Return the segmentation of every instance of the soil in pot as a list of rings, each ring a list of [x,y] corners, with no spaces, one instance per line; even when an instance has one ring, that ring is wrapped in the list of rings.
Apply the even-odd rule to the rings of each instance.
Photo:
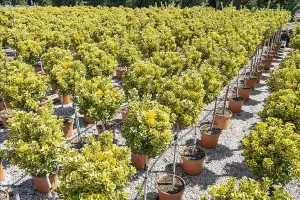
[[[247,85],[244,85],[238,88],[238,96],[240,96],[244,97],[244,98],[246,102],[249,98],[249,97],[252,90],[252,87]]]
[[[116,70],[116,75],[118,79],[122,79],[125,72],[126,73],[127,72],[127,68],[125,67],[118,67]]]
[[[143,168],[146,164],[147,161],[149,166],[150,160],[149,161],[148,156],[137,154],[131,154],[132,165],[137,169],[139,170]]]
[[[159,200],[181,200],[182,198],[185,187],[185,183],[184,183],[183,179],[178,176],[170,174],[171,175],[164,176],[159,179],[157,183],[158,190],[159,194]],[[174,180],[174,184],[173,181],[173,176],[175,177]]]
[[[224,130],[224,129],[228,129],[229,127],[230,120],[232,116],[232,112],[230,110],[226,109],[225,110],[223,115],[223,109],[217,109],[215,115],[214,125],[215,125],[221,129]]]
[[[50,192],[50,188],[49,190],[46,178],[43,178],[33,177],[33,181],[37,191],[41,193],[46,194]],[[49,178],[52,188],[52,190],[55,190],[57,188],[58,180],[58,179],[56,174],[53,174],[49,176]]]
[[[256,86],[257,82],[257,77],[253,77],[249,78],[249,77],[244,80],[245,82],[244,81],[245,85],[248,85],[252,87],[253,90]]]
[[[5,180],[4,169],[3,164],[1,159],[0,162],[0,181],[4,181]],[[0,197],[0,199],[1,199],[1,198]]]
[[[83,118],[85,124],[94,124],[96,121],[89,118],[90,117],[84,116],[84,120]]]
[[[205,152],[201,149],[196,147],[193,153],[193,146],[192,146],[185,148],[182,154],[183,164],[183,168],[185,173],[189,175],[194,176],[199,174],[202,172],[205,155]]]
[[[231,98],[228,100],[228,109],[233,113],[238,113],[242,111],[242,107],[245,100],[245,98],[241,96],[237,97]]]
[[[106,122],[105,125],[105,130],[107,131],[111,131],[113,134],[115,138],[116,124],[112,122]],[[100,135],[103,131],[102,123],[99,123],[97,126],[98,135],[99,133]]]
[[[2,190],[1,188],[0,193],[0,200],[9,200],[9,194],[6,190]]]
[[[7,127],[8,122],[7,122],[9,118],[11,118],[12,117],[11,112],[7,112],[4,110],[0,112],[0,117],[2,121],[2,124],[4,128],[8,128]]]
[[[63,127],[64,137],[67,138],[71,137],[73,133],[73,129],[74,119],[70,117],[65,117],[63,118],[63,122],[64,126]]]
[[[221,134],[221,129],[219,127],[215,126],[210,130],[210,124],[205,124],[200,127],[201,138],[201,142],[202,146],[208,149],[215,149],[217,146],[220,134]]]

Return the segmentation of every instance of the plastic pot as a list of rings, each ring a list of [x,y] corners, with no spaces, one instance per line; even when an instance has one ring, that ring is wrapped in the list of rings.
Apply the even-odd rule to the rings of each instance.
[[[252,90],[253,89],[256,87],[257,81],[257,77],[250,77],[252,78],[248,78],[243,81],[245,81],[244,84],[247,85],[251,86]]]
[[[263,72],[260,70],[259,70],[256,72],[257,82],[258,83],[261,81],[262,75]]]
[[[48,108],[48,98],[44,98],[44,101],[38,104],[38,107],[41,108]]]
[[[66,104],[70,104],[72,102],[71,99],[71,95],[63,95],[63,102],[61,103]]]
[[[163,176],[158,180],[157,185],[159,200],[181,200],[185,189],[185,183],[183,179],[176,175],[170,174],[169,175]],[[173,193],[166,191],[167,188],[172,186],[173,175],[175,178],[175,184],[179,186],[176,188],[182,188],[178,191],[173,192]]]
[[[244,97],[244,98],[246,102],[249,98],[250,94],[252,90],[252,87],[250,86],[245,85],[243,86],[238,88],[238,96],[240,96]]]
[[[143,168],[145,165],[148,160],[148,165],[150,162],[148,158],[148,156],[137,154],[131,154],[132,165],[137,169],[138,169],[138,170]]]
[[[264,65],[264,70],[270,70],[272,62],[272,59],[264,59],[260,62],[262,62],[262,65]]]
[[[65,139],[66,138],[68,138],[72,136],[73,132],[73,122],[67,124],[64,124],[63,130]]]
[[[6,110],[5,109],[4,103],[2,100],[0,103],[0,111]],[[5,102],[6,107],[7,109],[11,109],[12,107],[10,103]]]
[[[221,134],[221,129],[219,127],[215,126],[214,126],[212,130],[208,130],[210,129],[210,124],[205,124],[200,127],[201,138],[201,142],[202,146],[208,149],[215,149],[217,146],[220,134]]]
[[[83,118],[85,124],[93,124],[97,121],[89,119],[87,116],[84,116],[84,120]]]
[[[5,180],[4,169],[3,164],[1,159],[0,162],[0,181],[4,181]]]
[[[245,98],[241,96],[238,97],[232,98],[231,97],[228,101],[228,109],[233,113],[238,113],[242,111],[242,107],[245,100]]]
[[[257,68],[257,70],[262,71],[264,70],[264,65],[259,65]]]
[[[33,177],[33,180],[36,190],[41,193],[46,194],[50,192],[50,188],[49,190],[46,178],[43,178]],[[55,190],[57,187],[58,181],[57,174],[53,174],[49,176],[50,183],[52,187],[52,190]]]
[[[205,156],[205,152],[200,148],[195,148],[195,151],[193,156],[191,152],[193,148],[193,146],[189,146],[191,147],[186,147],[181,155],[183,162],[183,168],[185,173],[189,175],[194,176],[199,174],[202,172]]]
[[[127,72],[127,68],[119,67],[116,69],[116,75],[118,79],[122,79],[123,78],[123,74]]]
[[[224,129],[228,129],[229,127],[230,120],[232,116],[232,112],[230,110],[226,109],[225,108],[224,116],[223,113],[222,109],[220,109],[216,111],[215,116],[214,125],[215,125],[221,129],[224,130]]]

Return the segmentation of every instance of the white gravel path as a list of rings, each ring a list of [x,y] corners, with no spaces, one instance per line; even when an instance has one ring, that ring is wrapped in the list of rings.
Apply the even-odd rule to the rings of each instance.
[[[177,164],[176,165],[176,174],[182,177],[185,181],[186,185],[183,200],[196,200],[201,194],[206,194],[208,185],[214,185],[225,182],[228,176],[233,176],[239,178],[244,176],[253,177],[248,168],[242,163],[243,161],[241,146],[241,141],[244,135],[248,135],[250,131],[260,119],[256,113],[261,110],[265,100],[269,94],[268,88],[265,84],[265,79],[269,76],[269,72],[264,72],[262,81],[252,93],[249,100],[244,104],[242,112],[233,115],[230,124],[230,128],[222,133],[219,140],[219,144],[215,150],[205,150],[207,156],[205,160],[205,165],[203,171],[200,175],[192,177],[183,173],[183,169],[180,163],[180,154],[185,146],[193,144],[193,140],[194,128],[189,134],[185,134],[190,130],[182,130],[180,135],[183,136],[178,143],[176,155]],[[12,198],[14,193],[19,193],[20,200],[35,200],[54,199],[49,195],[43,195],[35,191],[31,177],[7,162],[4,162],[5,172],[5,181],[0,182],[0,187],[8,190]],[[147,200],[154,200],[157,198],[156,183],[157,178],[167,173],[172,173],[173,153],[173,148],[169,148],[154,165],[149,174]],[[128,188],[130,192],[130,200],[136,199],[136,186],[143,183],[145,172],[144,170],[139,170],[134,177]],[[289,191],[295,200],[300,200],[300,180],[290,183],[286,187]],[[73,105],[67,105],[62,108],[57,104],[55,108],[58,115],[70,116],[74,115],[74,110],[70,107]],[[96,132],[95,126],[85,126],[81,115],[80,119],[81,131],[87,129],[89,130],[83,135],[87,135]],[[117,129],[116,138],[116,143],[124,146],[125,142],[120,133],[120,129]],[[3,142],[7,137],[7,130],[0,129],[0,149]],[[210,111],[203,111],[200,117],[201,120],[208,114],[211,121],[211,116]],[[206,106],[204,110],[212,110],[214,102]],[[197,143],[200,144],[200,136],[198,128],[197,131]],[[121,115],[116,116],[116,123],[120,122]],[[278,65],[278,60],[272,64]],[[18,181],[14,186],[10,185]],[[151,164],[155,161],[152,159]]]

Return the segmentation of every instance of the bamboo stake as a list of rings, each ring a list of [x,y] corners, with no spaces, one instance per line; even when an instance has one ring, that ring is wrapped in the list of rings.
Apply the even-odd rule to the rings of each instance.
[[[148,173],[148,157],[146,157],[146,163],[145,167],[146,167],[145,182],[144,189],[144,200],[148,199],[147,198],[147,187]]]
[[[179,125],[177,122],[176,126],[177,124],[177,132],[174,136],[174,142],[175,140],[174,146],[174,150],[173,165],[173,176],[172,185],[174,185],[175,180],[176,164],[176,155],[177,145],[177,141],[179,133]]]
[[[197,129],[197,125],[195,125],[194,130],[194,140],[193,144],[192,155],[194,155],[194,153],[196,146],[196,139]]]
[[[213,113],[213,117],[212,121],[210,125],[210,132],[212,130],[214,121],[215,119],[216,110],[218,98],[216,96],[215,101],[215,103]]]
[[[229,86],[228,84],[225,97],[223,107],[223,113],[222,113],[224,117],[225,113],[225,109],[227,101],[227,100],[229,89],[230,84]]]

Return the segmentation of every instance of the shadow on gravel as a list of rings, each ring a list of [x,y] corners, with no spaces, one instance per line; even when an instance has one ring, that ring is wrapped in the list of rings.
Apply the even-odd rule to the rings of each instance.
[[[183,168],[181,163],[177,162],[175,165],[176,174],[181,177],[182,177],[182,176],[184,173]],[[169,163],[171,164],[166,165],[164,173],[165,172],[167,174],[173,174],[173,163]]]
[[[194,143],[194,139],[192,138],[190,139],[189,139],[186,141],[184,146],[189,147],[187,146],[192,146]],[[200,146],[201,142],[200,143],[201,140],[200,139],[196,139],[196,146]]]
[[[251,90],[250,98],[251,100],[251,96],[259,95],[259,94],[267,92],[265,90],[261,91],[263,90],[253,90],[252,92]],[[245,103],[246,105],[246,102]]]
[[[9,130],[7,129],[1,129],[0,134],[0,144],[4,143],[4,141],[8,139],[8,134]]]
[[[253,118],[254,114],[253,113],[245,112],[247,111],[243,111],[239,113],[234,113],[233,117],[231,118],[239,120],[246,121],[251,118]]]
[[[244,106],[254,106],[259,104],[262,102],[252,99],[251,100],[251,96],[248,100],[248,102],[247,100],[244,104]]]
[[[148,192],[147,195],[147,199],[150,200],[159,200],[158,195],[158,193],[156,192]]]
[[[257,83],[256,85],[256,89],[260,88],[265,86],[265,84],[261,83]],[[255,89],[254,88],[254,90],[255,90]]]
[[[227,146],[220,144],[219,143],[216,149],[205,149],[206,156],[205,163],[210,163],[211,161],[218,160],[222,160],[226,158],[231,157],[233,155],[233,151],[236,151],[231,149],[230,150]]]
[[[71,107],[63,106],[65,107],[59,107],[54,109],[55,115],[60,116],[71,116],[75,114],[74,109]]]
[[[261,80],[265,80],[264,81],[268,79],[270,76],[262,75],[262,76]]]
[[[143,175],[145,172],[145,168],[140,169],[142,170],[136,170],[136,172],[131,180],[131,182],[138,180],[142,175],[143,177]]]
[[[234,162],[232,163],[227,163],[224,168],[225,172],[226,170],[226,175],[235,177],[239,179],[245,176],[253,178],[253,176],[250,171],[248,167],[244,163]]]
[[[212,171],[208,169],[204,166],[203,170],[201,174],[197,176],[192,176],[185,175],[182,177],[185,181],[185,182],[188,187],[192,187],[196,185],[201,186],[199,187],[203,190],[206,190],[208,187],[208,185],[214,185],[219,177],[219,175],[217,175]],[[184,178],[187,177],[188,176],[188,178]]]

